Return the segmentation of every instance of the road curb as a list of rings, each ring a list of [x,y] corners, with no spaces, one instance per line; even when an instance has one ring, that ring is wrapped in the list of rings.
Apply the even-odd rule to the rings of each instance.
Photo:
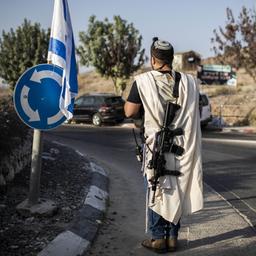
[[[91,182],[89,190],[85,198],[83,205],[72,222],[67,230],[61,233],[42,250],[42,251],[37,254],[39,256],[76,256],[84,254],[89,248],[97,233],[99,227],[105,214],[107,208],[107,204],[109,196],[108,189],[109,180],[107,172],[101,167],[94,162],[90,162],[90,166],[92,173],[91,178]],[[78,154],[82,155],[81,153],[77,152]]]
[[[223,130],[223,132],[227,133],[232,132],[238,133],[251,134],[256,134],[256,128],[252,127],[224,127]]]

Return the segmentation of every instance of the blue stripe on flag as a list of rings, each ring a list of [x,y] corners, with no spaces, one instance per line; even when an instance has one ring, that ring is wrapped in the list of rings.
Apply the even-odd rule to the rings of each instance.
[[[66,48],[64,43],[56,39],[52,38],[50,38],[49,47],[49,49],[48,50],[61,57],[65,60],[66,60]]]
[[[64,0],[61,2],[63,3],[63,7],[64,17],[65,21],[67,21],[66,8],[66,1]]]
[[[66,85],[66,78],[65,76],[64,81],[62,85],[63,86],[61,94],[62,98],[65,99]]]
[[[71,104],[69,105],[67,109],[68,109],[69,112],[73,113],[74,105],[75,98],[72,98],[71,100]]]
[[[76,64],[75,51],[75,47],[74,40],[72,37],[72,48],[71,57],[70,74],[69,82],[70,86],[70,92],[74,93],[78,93],[78,89],[77,72]]]

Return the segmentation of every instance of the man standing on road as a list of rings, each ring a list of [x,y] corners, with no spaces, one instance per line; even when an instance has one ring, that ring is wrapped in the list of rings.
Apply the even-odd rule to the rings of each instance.
[[[142,169],[147,182],[147,224],[151,233],[151,239],[147,239],[142,242],[142,246],[159,253],[176,250],[178,234],[181,216],[187,215],[197,211],[203,208],[201,148],[201,137],[199,107],[199,91],[195,79],[190,75],[176,72],[172,70],[172,65],[174,54],[173,46],[168,42],[159,40],[154,37],[151,49],[151,62],[152,70],[136,76],[125,106],[125,113],[127,117],[132,117],[139,113],[143,107],[144,111],[144,132],[145,140]],[[179,109],[174,113],[170,114],[176,115],[169,127],[172,132],[177,128],[182,129],[182,135],[173,137],[173,143],[169,152],[164,152],[164,159],[165,171],[155,180],[156,170],[151,166],[152,158],[157,139],[156,133],[162,129],[166,106],[171,101],[175,106],[179,105]],[[177,176],[172,173],[180,173]],[[152,181],[157,181],[154,185]]]

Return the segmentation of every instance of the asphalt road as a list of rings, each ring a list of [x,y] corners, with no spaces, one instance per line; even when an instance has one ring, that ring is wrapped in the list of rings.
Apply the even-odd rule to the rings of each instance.
[[[113,256],[114,255],[122,256],[133,255],[139,255],[142,249],[142,256],[145,253],[140,246],[139,242],[145,239],[144,229],[145,217],[145,206],[143,181],[139,164],[135,159],[134,150],[134,143],[132,137],[132,133],[131,129],[110,128],[95,128],[76,126],[77,127],[67,126],[58,129],[50,133],[50,139],[58,141],[69,145],[80,151],[80,152],[96,159],[99,164],[105,168],[109,175],[110,179],[110,200],[107,215],[96,241],[92,247],[91,252],[95,255]]]
[[[230,133],[229,134],[211,133],[206,132],[203,137],[203,155],[204,177],[204,181],[218,192],[246,217],[256,229],[256,148],[256,135],[246,135]]]
[[[145,251],[141,247],[139,242],[145,238],[143,222],[144,223],[145,207],[143,181],[140,172],[140,167],[138,163],[135,159],[134,148],[134,143],[131,129],[114,127],[102,127],[98,128],[77,125],[75,126],[64,126],[48,133],[50,138],[69,145],[77,149],[84,154],[94,158],[109,171],[110,181],[110,204],[106,220],[95,243],[90,252],[93,255],[145,255]],[[256,177],[255,173],[256,143],[250,142],[256,140],[256,136],[249,136],[234,134],[222,134],[210,132],[205,132],[203,138],[203,154],[204,176],[205,182],[217,191],[241,212],[244,217],[256,227]],[[148,251],[146,255],[151,255]]]

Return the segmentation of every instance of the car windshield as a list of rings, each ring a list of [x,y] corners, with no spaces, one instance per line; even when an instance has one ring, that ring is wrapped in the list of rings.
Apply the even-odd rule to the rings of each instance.
[[[105,103],[108,104],[122,104],[123,102],[122,98],[120,97],[109,97],[105,99]]]
[[[208,99],[206,95],[201,95],[202,104],[203,106],[207,106],[209,104]]]

